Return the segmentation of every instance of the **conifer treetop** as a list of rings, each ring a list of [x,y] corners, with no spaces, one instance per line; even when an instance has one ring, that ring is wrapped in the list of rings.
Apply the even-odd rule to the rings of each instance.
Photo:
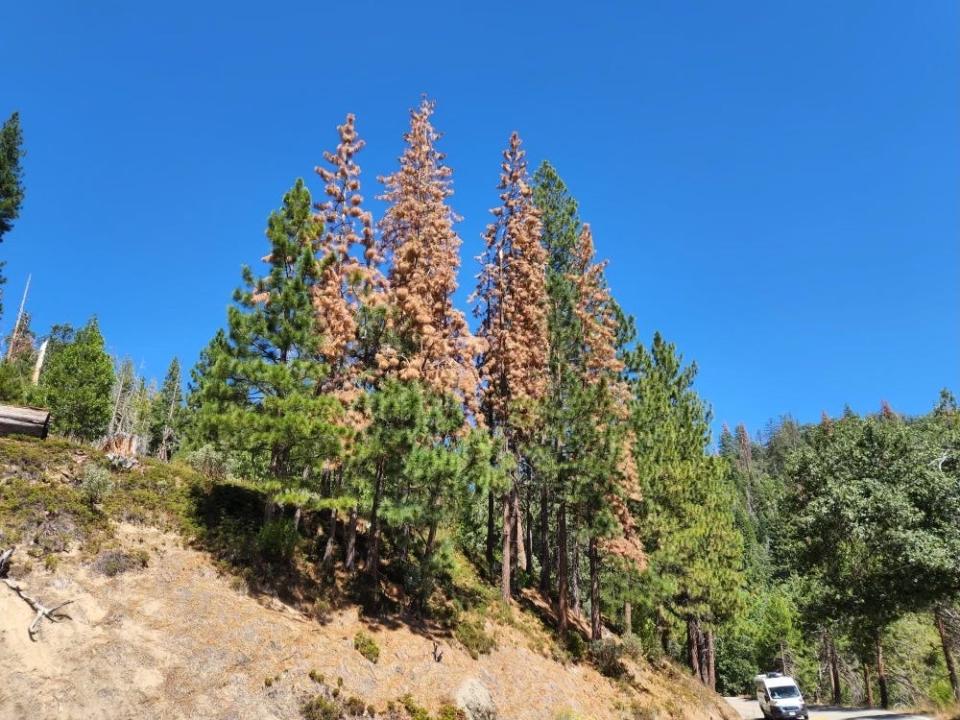
[[[475,313],[481,320],[481,336],[488,342],[488,350],[481,359],[480,368],[486,414],[494,425],[507,425],[514,431],[520,426],[529,426],[533,405],[545,396],[547,389],[548,341],[546,275],[547,254],[541,243],[542,228],[539,210],[534,205],[527,172],[527,164],[519,135],[514,131],[504,152],[499,188],[502,204],[491,211],[495,219],[484,232],[485,251],[479,258],[481,265],[477,289],[473,297],[476,302]]]
[[[348,114],[343,124],[337,127],[339,141],[334,152],[323,152],[326,167],[319,166],[314,170],[324,183],[325,200],[316,203],[317,217],[325,226],[318,247],[319,276],[311,291],[320,340],[319,352],[328,369],[322,388],[336,397],[347,410],[345,421],[352,426],[362,425],[364,419],[351,409],[360,393],[359,376],[364,369],[355,359],[358,337],[358,314],[363,305],[376,306],[383,304],[386,282],[378,267],[383,260],[377,243],[372,213],[363,209],[360,178],[361,170],[355,159],[366,143],[357,134],[354,114]]]
[[[399,379],[421,381],[428,388],[439,393],[452,392],[465,403],[469,411],[474,411],[478,380],[475,359],[483,345],[470,331],[463,313],[454,307],[452,297],[456,289],[461,239],[453,227],[459,219],[447,202],[452,193],[452,171],[444,162],[445,156],[435,146],[441,136],[430,122],[435,104],[426,98],[410,114],[410,129],[404,136],[405,145],[396,173],[379,178],[386,190],[379,198],[390,204],[380,223],[380,253],[390,258],[388,302],[391,309],[387,322],[393,341],[382,349],[377,359],[380,370]]]

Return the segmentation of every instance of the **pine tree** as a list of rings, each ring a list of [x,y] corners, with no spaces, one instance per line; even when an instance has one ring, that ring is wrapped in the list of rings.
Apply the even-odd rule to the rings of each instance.
[[[0,242],[4,235],[12,230],[14,220],[18,218],[20,209],[24,196],[24,191],[20,161],[24,154],[22,147],[23,141],[18,112],[14,112],[0,128]]]
[[[576,461],[576,482],[572,493],[580,508],[589,540],[588,548],[591,594],[591,624],[593,639],[599,641],[601,633],[600,602],[600,566],[602,554],[620,556],[642,569],[645,559],[632,512],[627,501],[639,502],[640,498],[637,473],[633,454],[633,430],[627,426],[631,405],[630,389],[624,378],[625,367],[618,350],[621,314],[610,294],[604,276],[605,262],[594,262],[595,253],[590,227],[584,224],[573,254],[572,278],[576,300],[574,311],[579,329],[578,385],[575,394],[580,400],[577,412],[580,427],[572,436],[573,453]]]
[[[455,439],[464,422],[462,407],[452,394],[443,395],[426,390],[420,382],[387,378],[371,398],[371,421],[364,429],[354,461],[355,469],[365,476],[364,503],[371,506],[366,570],[376,596],[379,592],[380,550],[385,529],[393,532],[391,547],[396,551],[390,565],[404,577],[405,589],[415,601],[416,608],[421,610],[432,589],[437,570],[438,531],[441,525],[458,517],[460,510],[469,500],[471,489],[480,490],[487,483],[482,474],[490,453],[484,446],[483,432],[470,433],[463,441]]]
[[[152,400],[149,411],[149,451],[163,461],[168,461],[180,444],[183,421],[183,396],[180,364],[178,358],[173,358],[168,368],[161,388]]]
[[[23,174],[20,162],[25,153],[22,148],[23,141],[18,112],[14,112],[0,128],[0,242],[2,242],[4,235],[12,230],[14,221],[18,218],[24,195]],[[0,273],[0,286],[6,281]],[[0,314],[2,314],[2,303],[0,303]],[[4,264],[0,263],[0,272]]]
[[[380,224],[380,253],[389,263],[384,341],[376,354],[382,387],[394,394],[414,393],[429,418],[439,417],[431,408],[463,407],[475,415],[478,378],[475,363],[478,341],[472,336],[462,313],[453,307],[461,240],[453,229],[457,218],[446,202],[451,194],[452,172],[435,146],[439,136],[430,123],[434,103],[424,99],[417,110],[411,111],[410,130],[404,137],[406,143],[398,171],[381,179],[389,205]],[[426,524],[427,542],[416,574],[428,579],[438,528],[458,494],[450,484],[449,453],[456,452],[468,427],[465,414],[459,412],[460,426],[439,422],[420,423],[417,412],[407,417],[410,426],[395,425],[394,432],[412,433],[417,438],[406,446],[406,456],[393,458],[393,462],[422,464],[413,481],[408,472],[374,473],[372,534],[368,549],[367,570],[375,576],[379,562],[380,527],[383,520],[399,522],[400,562],[406,564],[417,519]],[[379,448],[386,444],[375,436],[372,440]],[[392,518],[380,517],[385,507]],[[429,427],[436,435],[425,434]]]
[[[546,253],[541,244],[541,224],[528,179],[525,155],[518,135],[513,133],[504,156],[500,185],[502,205],[491,210],[496,220],[487,227],[477,290],[475,313],[481,320],[479,335],[488,345],[479,363],[484,414],[489,427],[502,432],[509,449],[519,460],[521,447],[533,434],[537,408],[547,391],[547,359],[548,337],[545,269]],[[523,545],[519,525],[518,487],[522,470],[519,463],[511,486],[503,497],[503,543],[501,594],[507,600],[511,593],[511,552],[518,561]]]
[[[318,166],[315,171],[324,183],[325,200],[317,204],[319,218],[325,225],[318,248],[319,274],[311,289],[316,317],[316,329],[320,336],[319,356],[328,367],[322,389],[335,395],[349,412],[356,402],[370,362],[361,362],[361,335],[370,328],[364,326],[364,312],[383,305],[385,282],[378,268],[383,259],[375,234],[372,213],[363,209],[360,178],[361,171],[355,157],[366,145],[356,131],[354,115],[348,114],[343,124],[338,126],[339,142],[334,152],[325,151],[323,155],[328,167]],[[361,418],[353,417],[355,431],[362,423]]]
[[[440,135],[430,123],[435,104],[424,97],[418,109],[411,111],[410,130],[403,136],[406,143],[397,172],[380,179],[387,189],[381,197],[389,206],[380,224],[383,253],[391,258],[388,296],[392,344],[381,352],[382,364],[402,380],[418,380],[430,391],[441,394],[451,392],[471,411],[475,411],[478,378],[475,361],[480,345],[470,332],[465,317],[453,304],[453,295],[456,290],[461,240],[453,228],[458,218],[446,202],[452,194],[452,170],[444,164],[444,155],[435,148]]]
[[[321,341],[313,306],[313,289],[318,281],[319,267],[316,255],[323,226],[312,213],[310,193],[300,179],[284,197],[282,209],[270,215],[267,231],[270,249],[267,274],[257,278],[249,267],[243,269],[244,288],[237,290],[228,313],[228,333],[210,344],[201,376],[196,377],[193,402],[197,407],[195,434],[215,440],[222,448],[243,458],[264,479],[272,481],[265,488],[306,489],[312,471],[338,452],[338,433],[331,421],[337,414],[336,402],[319,391],[326,367],[317,359]]]
[[[650,567],[650,587],[660,607],[680,620],[687,630],[687,659],[696,676],[709,685],[712,661],[703,624],[717,625],[732,615],[738,606],[743,552],[742,539],[735,526],[726,463],[720,458],[707,456],[709,413],[691,388],[697,367],[684,367],[673,346],[656,333],[649,351],[640,345],[628,360],[634,374],[636,406],[633,422],[636,430],[635,454],[643,497],[641,518]],[[667,632],[667,624],[661,624],[661,632]]]
[[[103,338],[95,319],[91,319],[87,324],[66,341],[53,344],[40,381],[43,398],[51,413],[51,427],[55,433],[89,441],[100,438],[106,432],[112,413],[111,392],[114,382],[113,362],[105,350]]]
[[[548,297],[549,387],[543,407],[543,420],[536,444],[538,451],[535,458],[539,488],[539,521],[538,525],[540,573],[539,585],[542,592],[549,592],[552,565],[550,528],[552,515],[556,510],[558,523],[566,527],[567,493],[571,481],[568,443],[568,430],[576,420],[573,398],[579,386],[577,367],[580,329],[575,307],[576,297],[574,255],[582,225],[578,215],[577,203],[553,166],[544,161],[534,175],[533,200],[542,217],[542,242],[547,254],[546,289]],[[556,563],[562,577],[558,581],[558,614],[561,630],[565,631],[568,603],[568,567],[567,532],[558,532]]]

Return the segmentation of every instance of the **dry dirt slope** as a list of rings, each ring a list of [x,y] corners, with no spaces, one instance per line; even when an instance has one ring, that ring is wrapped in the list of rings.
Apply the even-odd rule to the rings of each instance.
[[[737,716],[722,701],[701,691],[676,669],[639,669],[641,690],[626,692],[585,665],[563,666],[531,649],[528,637],[512,627],[495,627],[499,649],[475,661],[452,641],[442,640],[443,661],[434,661],[432,640],[404,626],[380,627],[361,622],[354,610],[336,613],[323,625],[271,599],[253,598],[237,590],[229,578],[220,576],[204,553],[182,547],[179,538],[147,528],[124,525],[117,529],[122,546],[149,551],[149,567],[108,578],[95,572],[76,555],[67,558],[52,572],[36,567],[21,583],[48,605],[72,597],[76,602],[67,608],[72,619],[53,625],[44,623],[37,642],[30,642],[26,630],[33,614],[9,589],[0,586],[0,717],[4,719],[178,718],[299,719],[301,704],[319,688],[309,677],[310,670],[322,673],[331,686],[343,677],[342,697],[356,695],[382,712],[389,702],[408,692],[429,709],[453,698],[467,680],[477,680],[489,690],[502,719],[670,717],[730,719]],[[353,637],[362,628],[372,635],[381,648],[379,663],[370,663],[353,648]]]

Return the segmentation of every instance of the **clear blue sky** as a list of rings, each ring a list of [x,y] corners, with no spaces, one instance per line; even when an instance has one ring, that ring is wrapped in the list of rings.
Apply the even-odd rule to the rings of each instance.
[[[610,260],[609,282],[647,340],[657,328],[700,365],[698,387],[721,421],[757,428],[782,412],[815,421],[822,411],[875,410],[883,398],[905,413],[925,412],[941,386],[960,387],[960,8],[955,0],[808,2],[439,3],[193,2],[9,2],[0,19],[0,115],[19,109],[25,133],[27,197],[19,223],[0,248],[9,275],[2,328],[8,332],[27,272],[34,275],[29,307],[38,330],[98,315],[112,352],[134,358],[145,375],[159,377],[174,354],[189,365],[223,319],[242,262],[255,263],[264,252],[264,220],[298,175],[320,190],[312,171],[346,112],[354,112],[369,147],[360,155],[368,198],[376,192],[375,177],[394,168],[409,109],[425,91],[439,102],[435,119],[456,178],[455,208],[465,217],[461,304],[470,288],[487,209],[495,204],[499,154],[511,129],[522,132],[533,164],[547,157],[558,167],[593,226],[599,252]]]

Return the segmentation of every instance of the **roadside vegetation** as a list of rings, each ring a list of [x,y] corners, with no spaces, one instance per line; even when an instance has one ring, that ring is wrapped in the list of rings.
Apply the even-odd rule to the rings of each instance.
[[[887,405],[865,417],[851,412],[807,426],[785,417],[759,433],[725,429],[714,446],[709,405],[695,391],[696,366],[658,332],[646,343],[611,293],[587,223],[557,170],[547,161],[531,172],[518,134],[507,140],[471,305],[476,331],[454,304],[461,243],[452,206],[453,178],[432,123],[433,103],[425,99],[411,114],[398,166],[367,193],[380,193],[387,209],[375,219],[361,191],[359,156],[365,144],[348,114],[317,169],[316,192],[297,178],[267,220],[263,266],[243,269],[223,326],[203,349],[186,385],[176,358],[159,385],[139,376],[132,360],[110,357],[95,318],[79,329],[59,324],[37,338],[26,314],[17,318],[0,371],[0,401],[50,408],[53,437],[46,441],[0,438],[0,547],[19,545],[49,569],[58,555],[77,548],[107,575],[136,571],[151,559],[116,553],[111,541],[117,521],[174,529],[211,554],[243,593],[271,592],[323,622],[332,609],[357,603],[368,618],[432,624],[448,633],[475,659],[498,648],[487,619],[519,628],[537,650],[562,662],[587,662],[624,684],[637,680],[630,664],[682,662],[706,690],[743,693],[756,672],[776,668],[795,675],[811,699],[860,704],[949,706],[960,699],[955,659],[960,641],[960,411],[948,390],[924,417],[903,417]],[[4,126],[0,156],[0,236],[16,218],[23,198],[19,121],[15,115]],[[303,706],[304,718],[364,716],[366,705],[325,688]],[[381,653],[374,634],[357,633],[353,648],[374,664]],[[396,703],[411,717],[429,717],[410,697]]]

